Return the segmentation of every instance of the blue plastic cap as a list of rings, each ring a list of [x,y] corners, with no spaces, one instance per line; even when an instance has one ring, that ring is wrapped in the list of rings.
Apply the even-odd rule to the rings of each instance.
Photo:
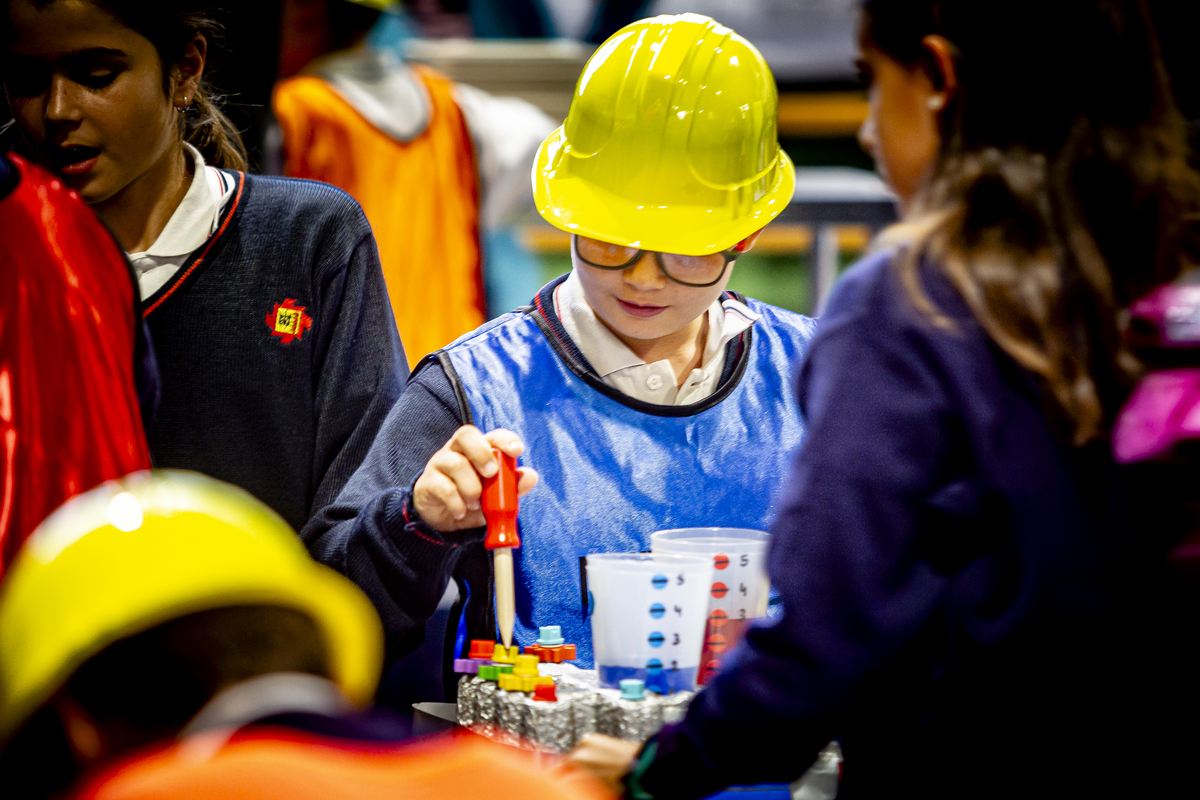
[[[620,684],[621,698],[629,700],[639,700],[644,699],[645,695],[644,688],[644,682],[639,679],[621,679]]]
[[[541,646],[550,647],[563,645],[565,642],[561,632],[561,626],[556,625],[550,626],[541,626],[539,629],[539,637],[536,643]]]

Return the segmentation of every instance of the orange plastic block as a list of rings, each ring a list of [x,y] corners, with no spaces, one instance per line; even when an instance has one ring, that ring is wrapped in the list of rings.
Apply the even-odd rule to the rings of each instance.
[[[469,652],[467,657],[471,659],[490,660],[493,654],[495,647],[495,640],[471,640]]]
[[[540,662],[546,662],[559,663],[573,660],[577,657],[576,652],[576,646],[573,644],[568,644],[552,647],[546,647],[535,644],[525,647],[524,651],[526,655],[538,655]]]

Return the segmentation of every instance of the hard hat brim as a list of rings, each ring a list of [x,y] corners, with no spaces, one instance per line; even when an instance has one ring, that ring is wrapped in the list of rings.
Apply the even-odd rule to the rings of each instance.
[[[567,174],[554,163],[563,147],[567,145],[564,128],[560,127],[545,140],[539,149],[532,172],[533,194],[537,210],[546,221],[560,230],[618,244],[649,250],[686,255],[706,255],[727,250],[765,226],[782,212],[793,196],[795,180],[793,163],[782,147],[777,150],[778,162],[774,181],[766,193],[753,203],[749,214],[730,220],[727,209],[678,204],[667,206],[640,205],[597,186],[593,183]]]
[[[122,586],[120,598],[98,597],[90,605],[66,599],[60,607],[33,611],[23,597],[45,597],[27,590],[47,556],[32,538],[13,564],[0,593],[0,647],[15,647],[21,658],[0,660],[0,743],[6,741],[41,706],[55,694],[85,662],[115,642],[184,615],[215,608],[245,605],[271,605],[294,609],[312,618],[326,643],[332,677],[351,701],[361,706],[371,702],[382,667],[383,631],[377,614],[367,597],[344,576],[309,559],[298,541],[296,556],[282,559],[277,569],[263,569],[261,564],[238,565],[233,559],[216,570],[211,567],[230,551],[221,549],[220,528],[212,530],[213,551],[188,553],[199,564],[194,582],[177,572],[159,579],[143,570],[162,554],[149,554],[145,562],[124,565],[105,552],[104,537],[83,537],[52,553],[59,580],[65,582],[94,570],[110,571],[106,586]],[[162,525],[124,533],[132,553],[142,548],[153,551],[162,537]],[[247,519],[264,530],[287,525],[265,506],[248,514]],[[50,526],[58,515],[73,513],[72,503],[106,502],[110,495],[76,497],[42,524]],[[54,638],[28,636],[29,627],[52,621],[59,622]],[[220,487],[232,496],[205,500],[243,502],[250,497],[232,487]],[[173,524],[188,524],[186,511],[171,519]],[[199,479],[203,476],[174,473],[176,480]],[[119,490],[130,478],[110,484]],[[122,578],[121,571],[138,578]]]

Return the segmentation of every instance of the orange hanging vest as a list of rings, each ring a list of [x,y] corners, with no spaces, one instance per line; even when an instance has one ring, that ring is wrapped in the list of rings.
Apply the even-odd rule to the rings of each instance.
[[[208,748],[204,734],[133,757],[93,777],[69,795],[76,800],[266,800],[399,800],[403,798],[435,798],[439,800],[477,800],[508,795],[563,800],[605,800],[610,797],[591,778],[540,762],[530,753],[489,742],[474,735],[435,738],[401,745],[337,740],[279,728],[251,728],[235,735],[231,741]]]
[[[452,95],[452,82],[429,67],[412,66],[432,100],[428,128],[410,142],[399,142],[370,123],[322,78],[301,75],[278,83],[272,103],[284,136],[285,175],[322,181],[340,187],[360,202],[375,234],[392,307],[406,352],[411,363],[479,326],[486,319],[478,225],[478,182],[473,148],[463,116]]]

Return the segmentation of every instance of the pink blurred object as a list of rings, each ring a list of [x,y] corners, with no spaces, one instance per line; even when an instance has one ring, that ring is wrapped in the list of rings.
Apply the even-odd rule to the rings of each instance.
[[[1200,368],[1182,368],[1152,372],[1142,379],[1118,417],[1113,434],[1113,451],[1117,462],[1126,463],[1156,459],[1166,455],[1180,442],[1191,439],[1200,439]]]
[[[1158,288],[1132,305],[1129,309],[1135,325],[1154,329],[1154,347],[1170,349],[1200,348],[1200,271],[1194,270],[1175,282]]]
[[[1139,352],[1152,356],[1150,360],[1173,366],[1148,372],[1140,381],[1118,417],[1114,428],[1112,442],[1114,457],[1121,463],[1155,460],[1170,456],[1177,445],[1188,440],[1200,440],[1200,270],[1192,270],[1174,282],[1159,287],[1130,307],[1130,336]],[[1194,356],[1183,351],[1195,350]]]

